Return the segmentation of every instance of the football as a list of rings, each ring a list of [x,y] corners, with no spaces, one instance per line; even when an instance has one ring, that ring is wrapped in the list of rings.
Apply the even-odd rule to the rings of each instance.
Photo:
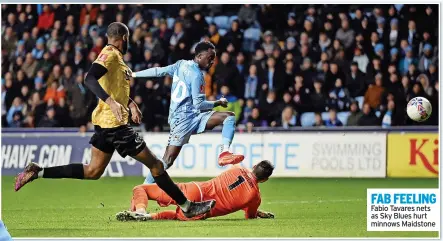
[[[408,102],[407,109],[407,113],[409,117],[410,118],[415,121],[420,122],[426,121],[431,115],[432,111],[432,108],[431,104],[426,98],[422,97],[416,97],[412,99]]]

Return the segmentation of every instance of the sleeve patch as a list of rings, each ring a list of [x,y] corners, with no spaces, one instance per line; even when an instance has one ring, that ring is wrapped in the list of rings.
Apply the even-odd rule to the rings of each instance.
[[[98,60],[103,62],[106,61],[107,57],[108,59],[108,54],[101,54],[98,59]]]

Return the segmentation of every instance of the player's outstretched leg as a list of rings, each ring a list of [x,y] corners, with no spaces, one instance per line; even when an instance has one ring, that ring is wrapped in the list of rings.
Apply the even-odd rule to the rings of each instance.
[[[244,160],[244,156],[240,155],[232,154],[229,150],[231,144],[234,136],[235,130],[235,114],[232,112],[214,112],[206,123],[206,130],[210,130],[215,127],[223,124],[222,135],[222,148],[219,157],[218,161],[220,166],[231,164],[237,164]]]
[[[135,159],[139,161],[145,165],[149,168],[154,179],[157,185],[164,191],[173,199],[175,200],[182,210],[185,216],[189,218],[204,214],[210,211],[215,205],[215,200],[211,200],[202,202],[192,202],[188,200],[180,189],[173,182],[163,166],[163,162],[156,158],[154,154],[145,146],[143,150],[134,157]]]
[[[19,173],[16,178],[15,185],[15,191],[20,190],[23,186],[32,181],[38,178],[43,178],[58,179],[62,178],[79,179],[90,179],[95,180],[99,179],[108,165],[113,153],[106,153],[92,146],[91,155],[91,161],[89,165],[84,165],[80,163],[76,163],[60,166],[51,167],[45,168],[41,168],[38,164],[34,163],[29,163],[25,168],[23,172]]]
[[[178,146],[168,145],[166,148],[166,150],[162,160],[159,160],[163,163],[165,170],[166,170],[173,165],[174,162],[178,156],[181,150],[182,146]],[[153,177],[151,172],[149,172],[145,179],[144,184],[151,184],[155,183],[155,181]]]

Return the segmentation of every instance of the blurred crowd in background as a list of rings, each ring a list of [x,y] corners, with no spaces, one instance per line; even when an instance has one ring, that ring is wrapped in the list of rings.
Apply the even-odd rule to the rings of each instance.
[[[212,101],[223,96],[230,101],[228,108],[215,108],[235,112],[238,126],[251,130],[255,127],[332,126],[365,126],[438,125],[438,5],[205,5],[113,5],[109,4],[61,5],[2,4],[2,127],[72,127],[91,128],[90,115],[98,100],[83,83],[84,76],[106,43],[106,28],[113,21],[125,22],[131,31],[129,52],[123,58],[133,71],[172,64],[181,59],[192,59],[195,44],[203,40],[211,41],[217,48],[217,58],[212,68],[204,74],[207,98]],[[162,131],[168,129],[167,119],[172,81],[171,77],[155,79],[131,79],[131,97],[138,103],[143,115],[143,128],[148,131]],[[416,95],[428,98],[434,107],[431,118],[423,123],[414,123],[408,118],[405,111],[407,102]]]

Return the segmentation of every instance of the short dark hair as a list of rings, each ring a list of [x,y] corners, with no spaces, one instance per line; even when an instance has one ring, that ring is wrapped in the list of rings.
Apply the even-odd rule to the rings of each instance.
[[[258,181],[264,180],[268,178],[272,175],[274,168],[273,164],[269,161],[268,160],[264,160],[260,162],[253,168],[253,174],[256,176]]]
[[[110,38],[121,38],[125,35],[129,34],[129,31],[126,25],[120,22],[114,22],[110,24],[107,29],[107,37]]]
[[[204,41],[200,42],[196,45],[195,50],[195,55],[197,55],[201,53],[209,50],[210,49],[214,49],[215,51],[215,47],[211,42],[207,41]]]

